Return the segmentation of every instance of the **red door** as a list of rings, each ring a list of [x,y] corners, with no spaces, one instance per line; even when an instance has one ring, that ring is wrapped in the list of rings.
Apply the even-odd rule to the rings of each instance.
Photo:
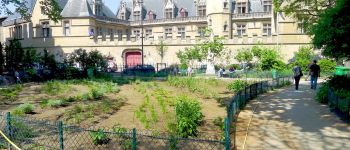
[[[128,66],[126,67],[131,67],[141,64],[141,53],[139,52],[127,52],[125,55],[125,62],[126,60],[125,64]]]

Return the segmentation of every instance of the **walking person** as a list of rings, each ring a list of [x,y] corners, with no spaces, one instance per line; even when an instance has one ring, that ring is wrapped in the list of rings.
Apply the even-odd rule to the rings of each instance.
[[[302,70],[298,63],[293,67],[294,78],[295,82],[295,90],[298,90],[299,86],[299,83],[300,79],[303,75]]]
[[[320,78],[320,67],[321,66],[317,65],[317,60],[314,60],[312,65],[310,67],[311,85],[311,89],[312,89],[316,90],[317,86],[317,81],[319,76]]]
[[[310,67],[314,64],[312,60],[308,65],[307,69],[308,67],[308,73],[305,79],[305,81],[309,80],[311,72],[310,69]]]
[[[16,80],[16,84],[18,84],[22,83],[20,79],[20,75],[17,69],[16,69],[14,73]]]

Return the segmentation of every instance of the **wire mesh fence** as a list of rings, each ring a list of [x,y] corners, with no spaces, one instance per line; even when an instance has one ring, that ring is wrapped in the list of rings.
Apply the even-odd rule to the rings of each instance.
[[[232,140],[228,141],[232,143],[227,144],[225,145],[232,146],[234,149],[236,146],[236,141],[235,143],[236,133],[236,124],[239,111],[244,108],[245,105],[251,100],[255,98],[260,94],[272,89],[282,87],[288,85],[289,85],[293,82],[293,78],[290,76],[283,76],[285,77],[267,78],[263,79],[260,81],[250,85],[239,91],[234,95],[232,99],[229,103],[227,107],[227,118],[225,118],[225,138],[231,138]]]

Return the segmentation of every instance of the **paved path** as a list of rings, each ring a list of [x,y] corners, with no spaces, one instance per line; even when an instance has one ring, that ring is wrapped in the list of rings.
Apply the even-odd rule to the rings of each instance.
[[[258,106],[254,114],[249,110],[242,111],[239,116],[237,146],[238,149],[242,149],[247,125],[251,116],[253,116],[248,132],[244,149],[255,150],[307,150],[326,150],[330,149],[339,150],[350,150],[350,124],[341,120],[333,113],[329,112],[328,107],[320,104],[314,100],[315,91],[310,89],[308,82],[302,81],[301,86],[299,91],[295,91],[293,86],[288,87],[266,95],[257,100],[252,101],[248,107],[252,108]]]

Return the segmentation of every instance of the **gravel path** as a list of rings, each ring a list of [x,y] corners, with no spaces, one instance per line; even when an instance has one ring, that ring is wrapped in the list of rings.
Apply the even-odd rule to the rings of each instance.
[[[253,116],[248,132],[244,149],[255,150],[327,150],[331,149],[338,150],[350,150],[350,124],[341,120],[333,113],[331,113],[326,105],[322,105],[314,100],[315,91],[310,89],[308,82],[302,81],[299,91],[294,90],[293,86],[278,90],[277,92],[260,97],[260,102],[257,100],[252,101],[246,110],[242,111],[239,116],[239,120],[237,132],[237,149],[243,149],[244,138],[246,133],[246,128],[250,118]],[[258,107],[253,115],[252,111],[248,108],[254,108],[258,103]]]

